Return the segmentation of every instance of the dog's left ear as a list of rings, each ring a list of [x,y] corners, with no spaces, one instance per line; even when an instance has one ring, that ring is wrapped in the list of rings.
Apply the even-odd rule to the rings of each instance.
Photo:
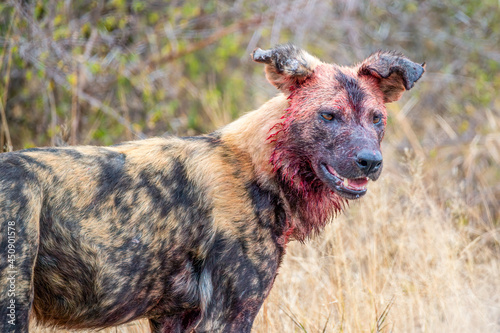
[[[425,62],[421,65],[411,61],[402,55],[392,52],[379,52],[372,55],[362,62],[358,71],[358,75],[369,75],[375,77],[379,80],[379,85],[384,97],[384,103],[387,103],[399,100],[405,89],[410,90],[418,79],[422,76],[425,71]]]
[[[257,48],[252,54],[252,59],[257,62],[266,64],[265,70],[268,81],[287,95],[293,87],[300,86],[304,81],[314,73],[314,69],[322,62],[305,51],[291,44],[285,44],[279,45],[272,49],[268,50],[264,50]]]

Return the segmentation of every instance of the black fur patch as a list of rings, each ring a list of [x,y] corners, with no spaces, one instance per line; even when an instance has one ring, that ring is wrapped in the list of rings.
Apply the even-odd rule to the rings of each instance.
[[[362,102],[366,97],[366,94],[363,88],[360,87],[358,83],[356,78],[349,76],[339,71],[335,77],[341,87],[347,91],[349,99],[353,106],[355,110],[360,110]]]

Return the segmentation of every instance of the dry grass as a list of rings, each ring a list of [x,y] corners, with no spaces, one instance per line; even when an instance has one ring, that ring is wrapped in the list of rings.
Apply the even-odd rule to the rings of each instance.
[[[465,184],[462,175],[452,170],[452,162],[441,158],[418,157],[418,152],[408,149],[402,153],[399,148],[411,127],[400,124],[405,119],[396,117],[397,123],[390,128],[384,149],[386,163],[382,178],[371,185],[366,198],[354,203],[329,225],[321,236],[304,244],[292,243],[287,250],[287,254],[272,292],[255,321],[254,332],[500,332],[500,228],[497,221],[490,220],[481,208],[480,201],[471,203],[470,196],[483,197],[488,195],[480,185]],[[465,161],[476,158],[492,148],[472,142],[465,145],[445,148],[449,158],[451,149]],[[147,322],[140,321],[102,332],[149,332]],[[493,128],[500,123],[498,116],[489,119]]]
[[[403,175],[389,171],[380,182],[371,186],[371,194],[361,203],[352,205],[350,210],[332,223],[321,237],[303,246],[294,243],[290,248],[279,278],[263,312],[257,320],[256,332],[421,332],[497,332],[500,328],[500,266],[498,262],[498,247],[487,247],[486,242],[500,242],[500,229],[483,230],[479,239],[471,240],[470,232],[454,218],[454,208],[441,206],[430,191],[423,175],[422,165],[414,161],[408,162],[409,172]],[[384,323],[380,324],[385,309],[392,304]],[[453,204],[459,207],[466,204],[455,197]],[[292,317],[305,328],[303,329],[286,317]]]

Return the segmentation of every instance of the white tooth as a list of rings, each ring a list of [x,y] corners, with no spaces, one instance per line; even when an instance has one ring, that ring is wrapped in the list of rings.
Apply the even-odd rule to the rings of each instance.
[[[344,180],[344,185],[347,186],[348,186],[348,180],[346,177]]]

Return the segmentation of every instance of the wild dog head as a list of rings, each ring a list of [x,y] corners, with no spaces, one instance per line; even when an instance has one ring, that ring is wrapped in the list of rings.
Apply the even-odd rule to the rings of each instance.
[[[270,160],[275,171],[291,192],[295,192],[299,214],[302,218],[318,220],[301,232],[307,233],[320,226],[331,212],[339,210],[347,199],[358,199],[366,193],[369,180],[375,181],[379,178],[383,165],[380,145],[384,136],[387,117],[385,104],[399,99],[404,91],[411,89],[424,72],[424,67],[395,52],[377,52],[359,64],[349,67],[323,63],[306,52],[288,44],[266,51],[258,49],[253,52],[253,60],[266,64],[266,78],[288,97],[289,105],[280,121],[271,129],[268,140],[275,145]]]

